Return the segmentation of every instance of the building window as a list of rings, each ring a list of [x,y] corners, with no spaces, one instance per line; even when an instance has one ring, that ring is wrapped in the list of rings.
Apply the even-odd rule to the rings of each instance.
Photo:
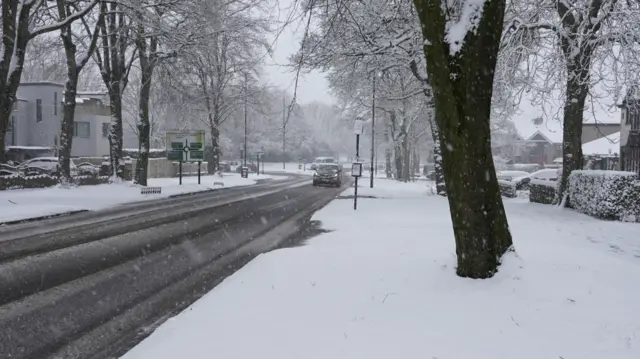
[[[90,136],[90,123],[88,122],[74,122],[74,137],[85,138],[89,138]]]
[[[57,92],[54,92],[53,102],[54,108],[53,112],[56,117],[58,114],[58,99]]]
[[[36,122],[42,122],[42,100],[40,99],[36,99]]]
[[[13,116],[11,116],[11,118],[8,124],[7,132],[12,132],[15,125],[15,117]]]
[[[104,138],[108,138],[110,130],[110,123],[106,122],[104,123],[102,123],[102,135]]]

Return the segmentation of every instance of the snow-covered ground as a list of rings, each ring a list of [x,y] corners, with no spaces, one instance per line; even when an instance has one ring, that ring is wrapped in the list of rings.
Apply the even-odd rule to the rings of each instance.
[[[313,171],[311,171],[309,167],[312,163],[307,163],[305,169],[304,163],[290,162],[285,163],[285,167],[283,170],[282,162],[278,163],[266,162],[264,165],[264,172],[276,172],[293,173],[313,175]],[[261,164],[261,171],[263,167]]]
[[[0,191],[0,223],[82,210],[96,210],[126,203],[160,198],[178,194],[197,192],[222,187],[218,185],[214,186],[214,182],[223,182],[225,187],[245,186],[255,184],[256,180],[269,178],[280,179],[287,178],[283,176],[275,176],[250,174],[249,178],[241,178],[239,174],[225,174],[222,178],[214,175],[201,177],[201,185],[197,184],[197,176],[183,177],[183,184],[179,185],[179,178],[159,178],[149,179],[148,186],[158,186],[162,188],[161,194],[140,194],[140,188],[129,183],[88,186],[83,186],[67,189],[57,187],[41,189],[24,189]]]
[[[387,359],[391,358],[486,359],[567,359],[640,358],[640,287],[640,245],[638,225],[597,220],[571,211],[514,199],[505,201],[517,254],[506,257],[498,274],[490,280],[461,279],[455,275],[455,248],[446,198],[430,195],[424,184],[407,184],[378,180],[374,189],[361,188],[361,193],[380,197],[376,199],[361,198],[358,211],[353,211],[351,199],[337,199],[315,215],[330,232],[312,239],[305,246],[278,250],[258,257],[179,315],[162,325],[149,337],[122,358],[126,359],[283,358],[348,358]]]

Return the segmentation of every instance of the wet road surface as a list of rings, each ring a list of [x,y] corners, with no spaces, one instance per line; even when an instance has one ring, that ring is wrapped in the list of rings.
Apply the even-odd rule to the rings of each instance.
[[[293,176],[286,180],[270,181],[259,185],[127,205],[101,212],[88,212],[70,216],[0,228],[0,358],[115,358],[125,352],[151,332],[157,325],[187,306],[257,255],[298,239],[312,213],[340,194],[341,189],[312,187],[309,177]]]

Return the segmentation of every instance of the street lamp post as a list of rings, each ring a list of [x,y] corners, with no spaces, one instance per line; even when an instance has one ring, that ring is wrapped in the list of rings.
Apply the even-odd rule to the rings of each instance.
[[[377,74],[374,73],[373,78],[373,86],[372,107],[372,111],[371,134],[371,155],[370,178],[370,188],[374,188],[374,169],[375,159],[374,155],[375,151],[375,110],[376,88],[376,78]]]
[[[247,91],[247,74],[245,72],[245,82],[244,97],[245,95],[244,104],[244,150],[243,163],[243,167],[247,167]]]

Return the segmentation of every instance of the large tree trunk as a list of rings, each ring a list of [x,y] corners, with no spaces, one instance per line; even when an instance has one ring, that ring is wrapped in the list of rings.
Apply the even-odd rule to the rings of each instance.
[[[564,107],[563,126],[563,155],[562,174],[554,202],[559,205],[568,204],[564,199],[568,186],[569,175],[574,170],[582,169],[582,128],[585,103],[589,90],[591,63],[591,57],[594,47],[588,43],[576,49],[580,41],[574,37],[562,38],[561,45],[567,64],[567,75],[566,95]]]
[[[97,27],[103,24],[104,18],[101,14],[98,18],[96,28],[92,34],[90,43],[83,58],[77,59],[77,48],[74,41],[71,25],[63,26],[60,32],[60,36],[64,46],[67,69],[67,80],[65,86],[63,109],[63,118],[60,131],[58,151],[60,170],[60,183],[65,186],[72,182],[71,173],[71,158],[76,102],[77,86],[80,73],[91,57],[96,48],[98,36]],[[58,0],[57,3],[58,14],[61,19],[67,19],[72,16],[71,7],[63,0]]]
[[[574,170],[578,170],[582,169],[582,139],[583,113],[586,99],[589,89],[588,85],[569,79],[567,85],[567,92],[565,101],[563,121],[563,154],[562,173],[555,202],[557,205],[568,204],[564,199],[568,186],[568,181],[570,173]]]
[[[411,173],[411,154],[410,141],[408,135],[404,135],[402,142],[402,162],[401,160],[402,168],[402,181],[406,183],[406,182],[410,181]]]
[[[136,162],[135,183],[147,187],[150,141],[150,128],[149,107],[152,79],[152,70],[149,64],[141,65],[144,61],[140,56],[141,70],[141,83],[139,95],[139,117],[137,125],[139,145],[138,157]]]
[[[111,179],[112,182],[117,180],[123,178],[122,158],[123,140],[123,130],[122,107],[122,98],[119,91],[115,91],[109,95],[111,104],[111,126],[109,134],[110,151]]]
[[[138,139],[139,144],[138,149],[138,156],[136,164],[134,183],[147,187],[151,128],[149,107],[155,61],[157,46],[157,38],[151,35],[150,46],[147,45],[146,33],[142,15],[139,15],[138,34],[137,32],[136,43],[140,67],[140,78],[139,101],[138,105],[139,109],[139,118],[137,123]]]
[[[394,153],[395,175],[395,179],[399,181],[401,181],[403,172],[402,171],[402,166],[403,158],[402,160],[403,151],[401,143],[396,143],[394,148]]]
[[[60,166],[60,184],[67,185],[72,181],[70,168],[74,121],[76,105],[76,97],[78,77],[77,71],[75,65],[75,60],[67,59],[68,69],[68,78],[65,86],[65,90],[63,108],[63,120],[62,120],[58,153]],[[73,66],[70,62],[73,61]]]
[[[505,0],[486,0],[475,29],[467,33],[458,52],[452,52],[445,38],[447,16],[440,0],[414,0],[421,24],[425,41],[424,51],[427,59],[427,70],[434,94],[435,116],[438,126],[440,143],[446,146],[443,152],[443,163],[447,193],[456,245],[457,263],[457,274],[462,277],[481,278],[492,277],[498,268],[502,257],[512,246],[512,240],[498,185],[490,144],[490,112],[494,73],[502,28],[505,5]]]
[[[99,27],[102,44],[102,54],[96,51],[96,56],[103,80],[107,88],[110,100],[111,118],[111,125],[108,138],[110,145],[111,182],[123,178],[123,166],[121,165],[123,141],[122,95],[128,83],[128,71],[130,64],[126,58],[129,40],[128,27],[124,13],[116,2],[108,3],[103,1],[100,8],[101,16],[104,16],[105,22]]]
[[[442,162],[442,155],[440,143],[439,134],[438,128],[435,120],[430,117],[429,122],[431,131],[433,143],[433,154],[435,178],[436,188],[436,193],[442,196],[446,196],[446,191],[444,177],[444,172]]]
[[[0,65],[0,163],[6,162],[5,143],[6,134],[11,117],[22,72],[24,61],[26,48],[29,40],[29,15],[34,2],[30,2],[27,4],[18,5],[19,1],[2,1],[2,54]]]

